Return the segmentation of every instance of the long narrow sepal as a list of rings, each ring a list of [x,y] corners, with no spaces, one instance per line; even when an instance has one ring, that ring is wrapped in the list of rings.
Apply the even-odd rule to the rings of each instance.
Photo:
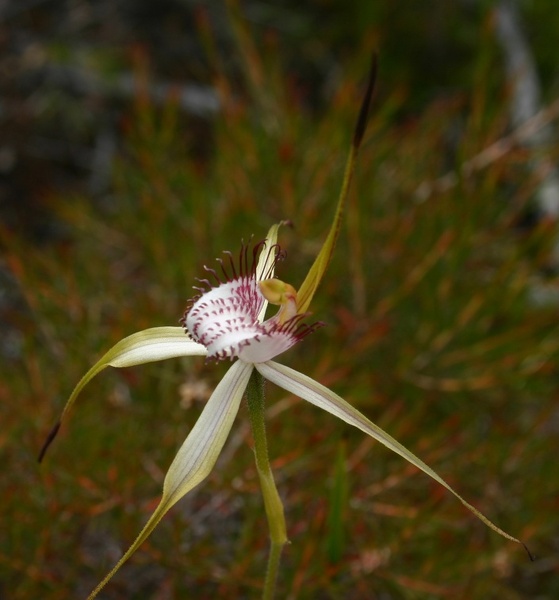
[[[280,226],[289,224],[289,221],[281,221],[281,222],[272,226],[269,231],[264,242],[264,246],[261,252],[256,269],[256,281],[258,282],[266,279],[270,279],[274,277],[274,273],[275,255],[274,248],[277,244],[278,233]],[[263,322],[268,304],[266,299],[258,315],[258,321]]]
[[[253,368],[251,364],[238,361],[230,368],[216,388],[194,426],[173,461],[165,478],[162,497],[160,503],[134,542],[110,572],[89,596],[88,600],[94,599],[114,575],[148,537],[172,506],[206,478],[213,468],[227,438],[239,409],[240,404]]]
[[[357,156],[365,131],[376,80],[377,70],[377,61],[376,53],[373,57],[366,90],[355,127],[352,143],[345,168],[344,176],[333,221],[326,239],[297,294],[298,313],[303,313],[307,311],[331,259],[339,232],[344,206],[348,195]]]
[[[183,356],[205,356],[207,352],[204,346],[195,342],[189,338],[181,327],[157,327],[144,330],[131,335],[123,339],[116,344],[95,363],[77,384],[67,402],[59,419],[47,437],[38,458],[39,462],[41,462],[48,448],[56,436],[62,422],[74,403],[77,397],[90,380],[108,366],[121,368]]]
[[[387,433],[368,419],[355,408],[329,389],[303,374],[288,367],[274,362],[269,362],[255,365],[256,369],[268,380],[289,392],[321,408],[351,425],[359,429],[405,459],[431,477],[457,497],[470,511],[490,528],[505,538],[520,544],[525,548],[532,560],[531,553],[523,542],[502,530],[463,498],[430,467]]]

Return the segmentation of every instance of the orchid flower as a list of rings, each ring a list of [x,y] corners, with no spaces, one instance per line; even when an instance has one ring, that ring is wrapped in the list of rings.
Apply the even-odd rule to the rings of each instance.
[[[159,327],[147,329],[124,338],[105,354],[83,377],[72,392],[59,421],[48,437],[41,452],[40,460],[56,434],[62,421],[86,384],[107,366],[122,368],[175,357],[202,356],[214,361],[229,360],[233,363],[212,394],[195,425],[180,448],[165,477],[161,501],[136,539],[114,568],[90,595],[93,599],[114,574],[148,537],[171,507],[206,478],[211,471],[226,441],[250,381],[256,373],[266,380],[330,413],[375,439],[417,467],[451,492],[471,511],[489,527],[509,540],[524,544],[496,526],[465,500],[430,467],[337,394],[304,374],[273,360],[320,327],[321,323],[307,324],[308,307],[328,265],[336,241],[343,207],[352,174],[355,158],[363,136],[373,88],[375,69],[374,63],[355,132],[334,220],[324,244],[299,290],[275,278],[275,266],[285,257],[277,242],[280,224],[272,226],[265,240],[256,244],[243,244],[238,259],[228,252],[219,260],[217,269],[205,267],[212,280],[204,279],[196,297],[189,302],[180,327]],[[280,546],[287,541],[282,509],[273,480],[263,468],[259,470],[272,537]],[[274,316],[265,319],[268,303],[280,307]]]

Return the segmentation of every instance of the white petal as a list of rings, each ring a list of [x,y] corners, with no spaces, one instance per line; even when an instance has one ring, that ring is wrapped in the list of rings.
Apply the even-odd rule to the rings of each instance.
[[[278,231],[279,227],[285,222],[280,222],[280,223],[272,226],[267,235],[264,246],[260,254],[258,263],[256,269],[256,282],[266,279],[270,279],[274,277],[274,271],[275,253],[272,248],[277,244]],[[263,322],[268,304],[266,299],[258,314],[258,321]]]
[[[211,471],[222,449],[231,428],[254,366],[242,361],[236,361],[229,369],[214,391],[198,420],[180,449],[169,469],[164,485],[163,499],[168,505],[167,509],[205,478]]]
[[[207,355],[206,348],[190,339],[181,327],[158,327],[144,330],[131,335],[119,341],[94,364],[81,379],[75,387],[64,408],[60,418],[51,431],[43,446],[39,457],[40,461],[56,435],[62,422],[78,396],[91,379],[108,366],[119,367],[127,367],[182,356]]]
[[[101,360],[107,365],[115,367],[126,367],[183,356],[204,356],[208,353],[205,347],[189,338],[182,327],[157,327],[144,330],[126,337],[115,345]]]
[[[453,494],[472,512],[489,527],[507,539],[524,545],[522,542],[500,529],[474,507],[467,502],[430,467],[387,433],[368,419],[355,408],[329,389],[312,379],[301,373],[283,365],[271,361],[266,363],[255,364],[255,368],[268,380],[282,388],[323,409],[367,434],[407,460],[430,476]]]
[[[270,251],[277,243],[278,232],[281,225],[287,222],[280,222],[280,223],[273,225],[268,232],[265,241],[265,246],[260,254],[256,270],[256,278],[258,282],[265,279],[270,279],[274,277],[274,272],[269,270],[273,268],[275,260],[275,253]]]
[[[161,501],[134,542],[110,572],[90,595],[89,599],[94,598],[112,577],[148,537],[163,517],[173,505],[203,480],[211,471],[224,445],[232,426],[253,368],[250,364],[238,361],[230,368],[216,388],[203,410],[200,416],[181,447],[171,465],[165,479]]]

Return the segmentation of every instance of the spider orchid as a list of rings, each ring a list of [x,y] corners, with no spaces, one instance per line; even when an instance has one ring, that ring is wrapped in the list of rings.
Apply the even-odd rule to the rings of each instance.
[[[210,397],[199,418],[176,455],[165,477],[161,501],[137,538],[113,569],[90,595],[92,599],[147,538],[170,508],[209,475],[225,443],[247,388],[250,402],[251,382],[256,374],[361,430],[407,460],[454,494],[462,503],[489,527],[509,540],[524,544],[500,529],[467,502],[424,462],[335,393],[307,376],[273,360],[320,327],[321,323],[306,324],[308,307],[325,271],[333,251],[358,149],[363,136],[373,89],[375,66],[375,61],[357,124],[333,223],[323,246],[299,290],[275,278],[275,267],[284,255],[277,243],[279,224],[272,227],[264,241],[254,245],[244,243],[237,260],[229,253],[219,260],[217,269],[205,268],[214,282],[204,279],[198,295],[189,302],[180,327],[155,327],[133,334],[117,343],[87,372],[74,389],[57,424],[49,435],[40,455],[40,461],[57,432],[63,419],[86,384],[107,366],[121,368],[182,356],[205,356],[207,360],[229,360],[233,363]],[[258,466],[273,543],[279,548],[287,541],[282,507],[271,475],[266,466],[267,456]],[[265,314],[269,303],[280,307],[275,315],[265,320]],[[258,456],[258,441],[255,436],[256,452]]]

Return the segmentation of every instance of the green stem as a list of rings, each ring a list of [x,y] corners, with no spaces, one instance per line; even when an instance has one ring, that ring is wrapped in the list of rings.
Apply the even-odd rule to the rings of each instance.
[[[271,544],[265,583],[263,593],[263,600],[272,600],[275,590],[277,576],[283,547],[288,542],[282,503],[275,484],[268,456],[265,423],[264,378],[254,369],[247,387],[246,395],[254,443],[255,459],[264,501],[270,534],[270,540]]]

